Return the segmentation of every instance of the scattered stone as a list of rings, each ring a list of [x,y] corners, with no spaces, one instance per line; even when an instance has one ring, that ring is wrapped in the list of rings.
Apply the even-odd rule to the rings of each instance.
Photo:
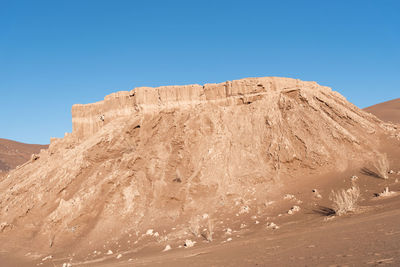
[[[2,232],[7,228],[9,227],[12,228],[12,225],[7,223],[8,222],[4,222],[0,223],[0,232]]]
[[[53,256],[51,255],[48,256],[42,259],[42,261],[45,261],[53,258]]]
[[[295,196],[291,194],[285,194],[283,198],[285,200],[290,200],[295,198]]]
[[[266,201],[265,203],[264,201],[264,206],[267,207],[273,204],[275,202],[273,201]]]
[[[318,198],[322,198],[322,195],[319,193],[317,189],[312,189],[312,193],[313,192],[315,197]]]
[[[257,220],[256,219],[255,224],[259,224],[259,221]]]
[[[268,222],[266,225],[267,230],[268,229],[270,229],[274,230],[279,229],[279,226],[272,222]]]
[[[388,187],[386,187],[383,192],[376,194],[375,193],[376,197],[388,197],[396,194],[396,192],[390,191]]]
[[[227,227],[226,232],[227,235],[231,235],[232,233],[232,229],[228,228]]]
[[[353,175],[351,178],[352,181],[357,181],[358,180],[358,176]]]
[[[232,238],[229,238],[225,241],[229,242],[232,241]]]
[[[107,255],[112,255],[114,253],[110,250],[108,250],[106,254]]]
[[[119,254],[115,257],[118,259],[120,259],[122,256],[122,254]]]
[[[171,250],[171,246],[170,245],[166,245],[166,246],[163,251],[164,252]]]
[[[146,231],[146,235],[152,236],[153,234],[153,229],[149,229]]]
[[[70,267],[73,265],[70,263],[63,263],[62,267]]]
[[[336,216],[327,216],[329,217],[325,217],[324,219],[325,223],[327,221],[333,220]]]
[[[296,212],[300,211],[300,207],[298,206],[293,206],[288,212],[289,215],[291,215],[295,213]]]
[[[249,213],[250,209],[248,206],[242,206],[239,212],[239,214]]]
[[[187,248],[193,247],[196,242],[197,241],[187,240],[186,240],[184,244],[184,247]]]
[[[394,172],[395,171],[391,170],[390,169],[389,174],[394,174]]]

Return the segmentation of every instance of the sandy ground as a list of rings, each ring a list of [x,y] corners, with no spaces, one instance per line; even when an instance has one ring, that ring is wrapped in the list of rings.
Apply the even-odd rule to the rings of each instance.
[[[89,260],[73,264],[73,266],[376,266],[380,265],[391,266],[398,266],[400,262],[400,246],[399,242],[400,234],[400,195],[388,198],[372,199],[366,199],[367,206],[360,206],[366,210],[358,214],[354,214],[325,220],[330,217],[322,216],[310,210],[293,217],[282,219],[278,230],[266,230],[264,222],[258,226],[254,225],[230,235],[216,240],[211,243],[203,242],[197,244],[192,248],[175,248],[167,252],[160,252],[164,248],[159,245],[151,245],[139,251],[124,251],[120,259],[116,259],[116,254],[105,257],[94,257]],[[56,258],[45,261],[40,260],[25,263],[11,259],[2,258],[1,266],[61,266],[66,260]],[[400,192],[400,183],[393,187]],[[231,237],[233,241],[226,241]]]
[[[386,121],[390,121],[396,123],[400,123],[400,98],[399,98],[392,100],[374,105],[366,108],[364,110],[373,114],[382,120]]]
[[[38,153],[42,149],[46,149],[49,147],[46,145],[27,144],[5,139],[0,138],[0,173],[8,171],[24,163],[30,159],[32,154]]]
[[[129,238],[123,242],[108,245],[99,256],[92,253],[76,255],[71,262],[73,266],[379,266],[400,266],[400,174],[396,173],[400,170],[394,169],[394,173],[389,175],[389,179],[385,180],[366,175],[354,169],[339,173],[332,173],[323,177],[317,176],[306,179],[297,179],[287,180],[287,193],[295,196],[290,199],[284,199],[276,205],[271,205],[271,209],[267,214],[254,217],[252,213],[231,217],[221,217],[221,221],[229,222],[233,232],[229,234],[217,226],[214,241],[208,242],[201,238],[193,238],[197,243],[191,248],[180,247],[184,241],[170,243],[172,250],[162,252],[167,242],[155,242],[151,237],[134,246],[128,245]],[[328,216],[320,212],[323,207],[331,207],[332,203],[327,197],[332,189],[348,188],[351,183],[351,175],[358,175],[356,183],[360,187],[362,195],[356,212],[340,216]],[[32,260],[32,254],[16,259],[5,253],[1,253],[1,266],[60,266],[70,261],[65,252],[45,260],[42,254],[37,260]],[[399,166],[400,152],[390,148],[392,159],[391,166]],[[376,197],[375,193],[382,192],[386,185],[395,194],[388,197]],[[287,214],[287,210],[295,204],[299,205],[300,211],[292,215]],[[280,228],[273,230],[266,227],[268,222],[275,222]],[[322,198],[317,199],[311,189],[317,189]],[[114,252],[110,255],[104,255],[109,248]],[[134,243],[134,237],[130,240]]]
[[[196,248],[177,251],[166,252],[161,255],[136,257],[128,254],[125,256],[134,258],[133,262],[113,262],[97,265],[101,266],[149,266],[259,266],[336,266],[387,265],[398,266],[400,262],[400,247],[399,243],[400,231],[399,219],[400,213],[399,207],[400,203],[400,197],[380,202],[385,207],[374,209],[364,214],[348,216],[341,218],[336,218],[329,222],[324,222],[322,217],[310,216],[305,220],[289,222],[281,226],[282,230],[276,233],[271,233],[264,231],[259,231],[239,237],[233,237],[234,241],[224,244],[218,244]]]

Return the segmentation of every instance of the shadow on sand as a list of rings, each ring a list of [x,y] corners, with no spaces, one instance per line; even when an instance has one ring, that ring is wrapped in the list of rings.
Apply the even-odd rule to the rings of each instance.
[[[322,216],[332,216],[336,214],[335,210],[334,210],[331,208],[323,206],[319,206],[315,209],[313,209],[313,212],[318,214]]]
[[[382,179],[382,177],[377,173],[369,169],[364,167],[365,168],[363,168],[360,170],[361,174],[373,177],[378,179]]]

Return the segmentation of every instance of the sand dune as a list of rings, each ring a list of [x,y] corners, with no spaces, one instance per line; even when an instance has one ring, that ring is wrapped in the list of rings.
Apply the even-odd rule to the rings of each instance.
[[[366,108],[364,110],[373,114],[382,120],[386,121],[390,121],[396,123],[400,123],[400,98],[399,98],[392,100],[374,105]]]
[[[6,139],[0,139],[0,171],[4,172],[15,168],[15,167],[24,163],[30,159],[32,154],[39,153],[41,149],[47,149],[48,145],[43,145],[27,144],[14,141]]]

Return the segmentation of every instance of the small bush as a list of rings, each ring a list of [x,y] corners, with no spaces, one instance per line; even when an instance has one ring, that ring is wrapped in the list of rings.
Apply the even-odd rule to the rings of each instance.
[[[380,193],[374,195],[377,197],[388,197],[396,194],[396,192],[390,191],[388,187],[385,187],[384,191]]]
[[[207,231],[206,232],[203,236],[207,241],[211,242],[213,240],[214,228],[214,222],[210,219],[208,219]]]
[[[388,179],[389,165],[388,159],[386,154],[378,154],[376,159],[374,162],[374,166],[377,171],[378,176],[384,179]]]
[[[196,237],[198,237],[200,233],[199,232],[200,225],[199,223],[199,219],[196,217],[192,217],[189,223],[189,229],[192,234]]]
[[[336,214],[340,216],[341,215],[345,214],[348,212],[352,212],[356,210],[357,204],[356,204],[360,196],[360,190],[358,186],[354,185],[352,187],[346,190],[343,189],[336,192],[332,191],[331,195],[330,196],[330,200],[333,201],[333,206]]]

